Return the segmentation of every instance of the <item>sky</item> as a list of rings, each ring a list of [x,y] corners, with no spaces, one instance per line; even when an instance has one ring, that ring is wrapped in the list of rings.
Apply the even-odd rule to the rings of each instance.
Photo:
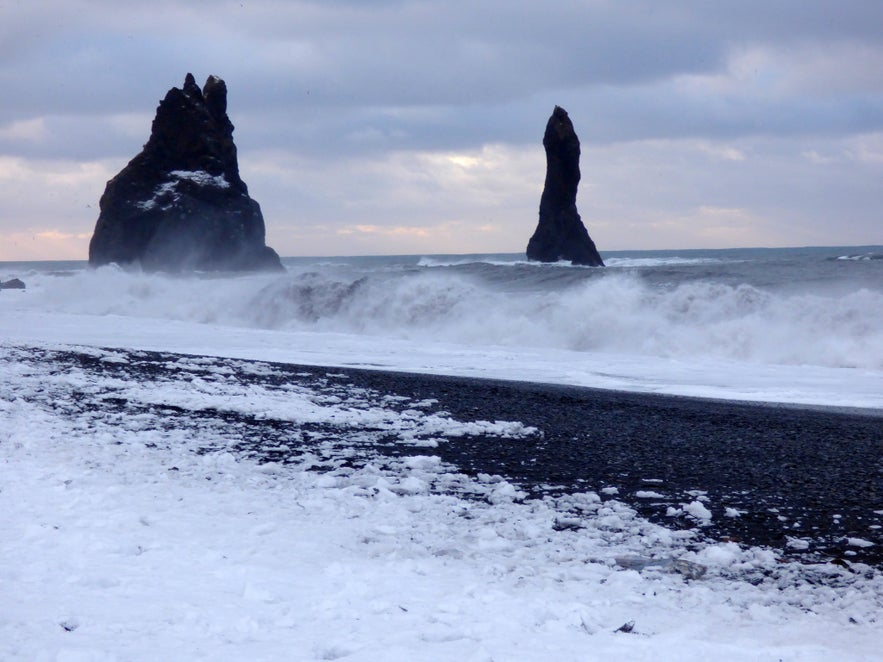
[[[156,1],[0,0],[0,260],[85,259],[104,186],[144,145],[159,100],[191,71],[201,84],[211,74],[225,79],[242,177],[264,212],[268,243],[284,256],[522,252],[535,228],[545,169],[542,135],[555,104],[567,109],[583,146],[578,209],[602,255],[605,250],[883,244],[883,4],[877,0],[616,1],[612,0],[321,0]]]

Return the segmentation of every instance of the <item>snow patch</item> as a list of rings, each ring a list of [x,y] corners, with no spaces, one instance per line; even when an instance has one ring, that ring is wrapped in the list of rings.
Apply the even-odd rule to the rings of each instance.
[[[188,180],[198,185],[224,189],[229,188],[230,184],[223,174],[214,176],[205,171],[197,171],[175,170],[168,173],[179,179]]]
[[[205,171],[197,171],[175,170],[168,173],[175,180],[164,182],[156,187],[151,198],[143,201],[133,202],[134,206],[144,211],[148,211],[162,204],[161,209],[166,210],[170,209],[172,205],[180,199],[180,195],[177,189],[178,183],[182,180],[187,180],[199,186],[226,189],[231,186],[224,175],[213,176]]]

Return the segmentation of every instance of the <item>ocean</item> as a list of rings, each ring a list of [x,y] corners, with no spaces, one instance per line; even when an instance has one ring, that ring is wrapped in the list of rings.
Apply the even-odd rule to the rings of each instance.
[[[157,349],[247,354],[249,358],[274,358],[296,362],[370,366],[415,372],[454,374],[740,399],[879,408],[883,399],[883,246],[764,249],[617,251],[604,253],[606,269],[534,263],[517,254],[383,256],[284,259],[286,274],[167,276],[108,267],[91,271],[84,262],[0,262],[0,281],[18,276],[28,284],[26,292],[4,291],[0,301],[5,335],[52,341],[126,343]]]

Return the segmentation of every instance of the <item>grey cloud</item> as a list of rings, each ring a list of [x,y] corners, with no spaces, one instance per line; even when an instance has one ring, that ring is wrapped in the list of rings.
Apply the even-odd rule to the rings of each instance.
[[[33,10],[6,25],[9,34],[38,33],[30,47],[19,45],[12,57],[0,58],[0,86],[15,91],[0,110],[0,122],[49,114],[99,114],[111,112],[144,112],[190,69],[200,77],[216,72],[227,80],[243,113],[282,108],[299,117],[311,111],[332,116],[335,110],[389,108],[505,107],[559,91],[614,90],[645,87],[672,95],[658,85],[687,74],[722,74],[733,45],[760,44],[783,48],[810,40],[858,40],[880,47],[882,37],[868,25],[883,25],[883,6],[878,3],[782,2],[769,5],[757,2],[641,2],[606,4],[558,2],[473,2],[454,0],[444,3],[406,2],[258,2],[183,6],[173,3],[63,3],[54,19],[37,24]]]
[[[835,40],[864,41],[881,44],[883,39],[879,26],[883,23],[883,5],[873,0],[845,0],[841,2],[833,2],[829,0],[780,0],[774,3],[763,0],[727,0],[711,3],[700,0],[685,0],[675,4],[690,12],[699,25],[713,26],[720,36],[735,41],[765,41],[783,44],[805,41]]]
[[[0,85],[20,91],[9,103],[20,111],[43,115],[62,106],[73,112],[136,110],[132,105],[139,97],[139,86],[168,81],[169,70],[209,66],[225,77],[241,79],[251,85],[244,88],[257,105],[297,103],[297,92],[310,91],[315,100],[332,105],[442,105],[456,103],[497,103],[552,87],[605,83],[618,85],[657,79],[680,72],[709,70],[722,63],[722,48],[688,23],[654,19],[656,12],[602,14],[586,5],[563,3],[560,9],[537,3],[384,3],[369,5],[251,2],[241,11],[231,4],[203,14],[161,3],[152,10],[162,21],[134,12],[128,24],[124,21],[126,5],[97,3],[89,20],[69,9],[43,27],[31,43],[24,62],[19,57],[0,60]],[[22,31],[35,30],[29,14],[20,19]]]
[[[816,143],[883,130],[883,4],[878,1],[789,0],[584,2],[508,0],[425,2],[405,0],[195,2],[66,0],[0,6],[0,155],[125,164],[148,138],[151,118],[160,98],[190,70],[202,81],[211,73],[224,77],[230,90],[229,107],[242,157],[280,149],[312,163],[377,158],[390,151],[469,150],[491,142],[539,147],[546,119],[556,103],[565,107],[574,119],[591,172],[593,155],[614,148],[627,152],[636,144],[651,167],[664,167],[667,157],[642,142],[680,140],[739,141],[748,151],[759,141],[780,141],[780,154],[767,145],[756,155],[770,160],[763,169],[771,178],[798,171],[807,191],[792,183],[778,185],[753,179],[746,164],[723,162],[713,167],[684,155],[682,188],[703,187],[723,205],[755,197],[772,211],[777,199],[808,200],[833,215],[835,202],[854,216],[880,196],[866,182],[879,182],[879,166],[849,163],[837,168],[811,168],[798,155]],[[331,215],[346,215],[315,191]],[[613,182],[611,196],[628,189]],[[733,187],[730,197],[721,188],[727,179]],[[739,71],[756,63],[759,71]]]

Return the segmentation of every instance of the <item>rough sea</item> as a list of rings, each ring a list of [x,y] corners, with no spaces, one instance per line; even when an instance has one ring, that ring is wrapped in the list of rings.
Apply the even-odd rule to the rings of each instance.
[[[346,364],[371,364],[419,372],[463,372],[518,379],[653,390],[666,375],[680,383],[679,371],[731,373],[733,387],[742,383],[746,370],[762,376],[764,384],[755,384],[756,398],[743,390],[723,397],[786,400],[796,370],[808,375],[815,369],[848,369],[856,379],[855,403],[847,392],[832,404],[874,406],[860,390],[866,373],[883,371],[883,246],[856,247],[606,252],[606,269],[529,262],[518,254],[303,258],[285,258],[286,274],[176,277],[105,268],[91,271],[84,262],[0,263],[0,280],[17,277],[27,282],[26,292],[4,291],[0,300],[8,333],[14,333],[16,315],[68,315],[68,321],[92,319],[105,328],[136,319],[135,328],[161,327],[164,321],[199,325],[196,334],[211,348],[210,334],[232,329],[282,333],[276,350],[330,351],[317,359]],[[681,387],[690,394],[707,395],[727,383],[708,383],[695,378],[696,388]],[[462,370],[443,357],[465,352]],[[778,371],[781,384],[767,392]],[[616,365],[628,373],[616,378]],[[50,340],[65,340],[50,332]]]
[[[492,255],[383,258],[346,258],[325,261],[287,260],[291,278],[272,284],[256,295],[254,307],[240,313],[244,320],[273,328],[316,330],[445,341],[477,346],[499,345],[698,359],[709,357],[763,363],[882,369],[883,365],[883,247],[615,252],[606,254],[606,269],[530,263],[518,255]]]

